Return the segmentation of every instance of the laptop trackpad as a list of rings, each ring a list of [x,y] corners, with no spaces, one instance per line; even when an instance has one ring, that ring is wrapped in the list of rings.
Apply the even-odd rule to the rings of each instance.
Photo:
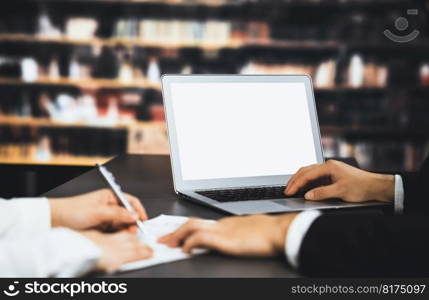
[[[280,212],[285,212],[285,206],[274,202],[275,201],[263,201],[257,200],[259,201],[249,201],[235,202],[223,203],[218,207],[225,209],[234,214],[240,215],[245,214],[273,213]]]
[[[291,210],[295,210],[316,209],[331,208],[348,206],[348,203],[342,202],[344,201],[334,199],[319,201],[310,201],[306,200],[303,198],[288,198],[290,199],[286,199],[274,200],[273,202],[280,204],[285,206]],[[353,203],[350,203],[350,206],[353,206]]]

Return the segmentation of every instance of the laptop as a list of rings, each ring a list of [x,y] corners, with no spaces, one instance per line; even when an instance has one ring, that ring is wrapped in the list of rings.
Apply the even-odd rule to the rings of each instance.
[[[290,197],[283,194],[287,182],[300,167],[324,162],[312,84],[310,77],[303,75],[284,76],[280,75],[164,75],[161,80],[171,153],[171,160],[175,192],[182,198],[209,206],[236,215],[289,212],[311,209],[327,209],[371,205],[375,203],[348,203],[337,200],[317,201],[306,201],[301,194]]]

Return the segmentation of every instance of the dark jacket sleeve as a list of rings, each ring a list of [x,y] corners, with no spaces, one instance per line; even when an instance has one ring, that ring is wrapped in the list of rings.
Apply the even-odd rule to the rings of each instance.
[[[348,276],[429,276],[429,159],[428,157],[418,172],[401,174],[404,186],[404,216],[393,216],[350,214],[331,215],[325,214],[315,220],[303,240],[300,251],[299,265],[302,272],[309,275]]]
[[[404,187],[404,213],[408,214],[429,215],[429,196],[428,192],[429,188],[429,158],[427,158],[423,164],[419,172],[413,173],[405,173],[399,174],[402,176]]]
[[[315,276],[429,276],[429,218],[425,216],[394,216],[345,214],[343,215],[323,215],[315,220],[303,240],[300,251],[299,260],[299,268],[302,273]]]

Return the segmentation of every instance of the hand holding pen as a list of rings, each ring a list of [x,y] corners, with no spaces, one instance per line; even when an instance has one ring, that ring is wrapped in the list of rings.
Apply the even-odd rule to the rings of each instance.
[[[112,173],[108,171],[105,167],[98,164],[97,165],[98,169],[101,174],[115,195],[123,206],[129,211],[134,213],[138,215],[134,208],[130,203],[127,198],[122,191],[121,187],[117,184],[114,178]],[[140,232],[143,236],[144,237],[146,236],[144,226],[142,221],[138,219],[137,218],[136,223],[136,224]]]

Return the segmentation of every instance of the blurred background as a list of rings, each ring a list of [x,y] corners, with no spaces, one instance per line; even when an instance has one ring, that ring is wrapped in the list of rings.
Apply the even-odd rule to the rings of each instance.
[[[168,149],[159,76],[166,73],[197,74],[235,73],[240,74],[310,74],[315,86],[316,101],[326,157],[355,157],[362,168],[374,171],[394,172],[417,170],[429,149],[429,54],[428,1],[397,0],[129,0],[2,0],[0,6],[0,181],[2,185],[0,197],[37,195],[85,171],[96,162],[104,162],[118,154],[129,153],[166,154]]]

